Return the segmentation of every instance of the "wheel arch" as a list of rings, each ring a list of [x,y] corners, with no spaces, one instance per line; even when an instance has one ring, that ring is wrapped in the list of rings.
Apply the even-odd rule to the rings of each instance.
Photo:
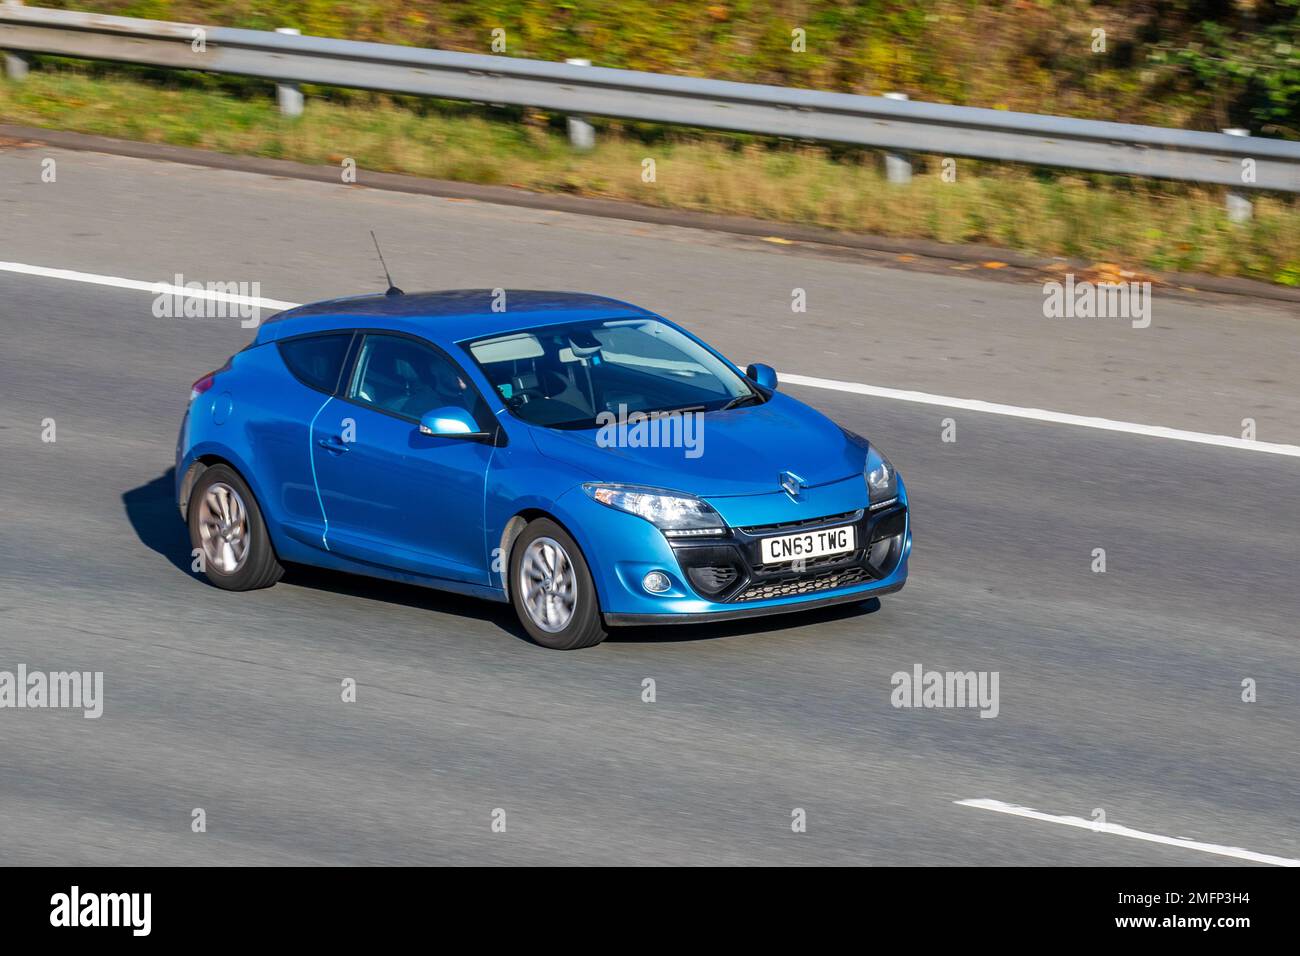
[[[189,505],[193,490],[203,473],[214,465],[224,465],[236,472],[252,492],[264,520],[270,528],[279,524],[266,506],[266,500],[258,483],[252,475],[250,470],[237,456],[222,448],[209,447],[198,449],[177,486],[177,503],[183,519],[188,520]]]
[[[575,533],[571,524],[554,511],[535,506],[521,508],[508,520],[503,528],[500,540],[498,553],[501,561],[500,577],[503,591],[507,600],[510,600],[510,576],[509,572],[514,544],[527,525],[541,517],[553,522],[565,531],[578,545],[582,552],[583,559],[590,568],[591,560],[588,556],[588,548],[580,536]],[[597,599],[600,600],[599,588],[597,588]]]

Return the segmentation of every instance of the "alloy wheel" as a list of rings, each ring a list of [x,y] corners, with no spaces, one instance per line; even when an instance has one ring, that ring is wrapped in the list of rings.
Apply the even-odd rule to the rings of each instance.
[[[207,566],[227,575],[235,574],[243,565],[249,553],[250,542],[248,511],[240,495],[231,485],[218,481],[208,487],[201,501],[198,522],[200,541]]]
[[[520,563],[518,584],[523,605],[532,621],[541,629],[550,633],[562,632],[573,619],[577,600],[577,579],[571,559],[561,544],[551,537],[540,537],[529,543]]]

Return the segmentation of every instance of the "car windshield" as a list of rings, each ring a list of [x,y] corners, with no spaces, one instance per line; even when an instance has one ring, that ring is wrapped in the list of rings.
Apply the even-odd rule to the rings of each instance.
[[[672,326],[652,318],[589,321],[533,329],[474,341],[465,346],[513,414],[530,423],[555,428],[594,428],[603,412],[621,417],[637,413],[649,414],[676,411],[705,411],[764,401],[763,395],[714,354]]]

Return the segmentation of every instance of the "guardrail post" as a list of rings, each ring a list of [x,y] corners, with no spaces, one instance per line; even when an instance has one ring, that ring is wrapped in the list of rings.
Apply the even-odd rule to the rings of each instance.
[[[911,183],[912,177],[912,165],[907,153],[887,152],[885,156],[885,168],[887,179],[890,183],[901,184]],[[908,100],[908,94],[902,93],[884,93],[885,98],[896,100]]]
[[[594,127],[581,116],[568,116],[567,121],[568,135],[572,146],[576,149],[585,151],[594,148],[595,142]],[[568,58],[565,63],[572,65],[581,66],[591,66],[590,60],[583,58]]]
[[[1253,215],[1253,205],[1247,195],[1229,188],[1226,197],[1226,208],[1229,221],[1240,224],[1250,221]],[[1229,128],[1221,130],[1224,134],[1236,136],[1250,136],[1249,130],[1242,128]]]
[[[25,57],[6,52],[4,56],[5,72],[8,78],[15,81],[21,81],[28,75],[29,63]],[[21,0],[3,0],[6,6],[21,6]]]
[[[21,81],[27,76],[29,67],[28,61],[24,58],[14,54],[4,53],[5,69],[5,73],[10,80]]]
[[[304,108],[304,97],[298,85],[294,83],[277,83],[277,100],[280,112],[284,115],[292,117],[302,116]],[[300,30],[295,28],[277,28],[275,32],[282,34],[300,35]]]

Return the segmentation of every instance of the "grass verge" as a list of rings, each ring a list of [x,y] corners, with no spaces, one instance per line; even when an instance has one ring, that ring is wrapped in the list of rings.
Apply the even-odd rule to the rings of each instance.
[[[44,63],[20,83],[0,79],[0,118],[7,122],[310,163],[339,164],[353,158],[358,168],[625,200],[666,207],[822,226],[847,231],[957,243],[980,242],[1034,254],[1117,263],[1126,268],[1211,273],[1300,286],[1300,203],[1293,196],[1255,196],[1255,217],[1241,226],[1226,221],[1223,189],[956,160],[956,181],[946,181],[940,157],[916,157],[916,176],[909,186],[887,184],[874,151],[609,122],[598,124],[596,149],[577,154],[566,141],[562,117],[364,94],[308,95],[306,114],[295,120],[278,114],[271,85],[183,75],[122,74],[111,69]],[[653,181],[646,182],[647,160],[653,160]]]

